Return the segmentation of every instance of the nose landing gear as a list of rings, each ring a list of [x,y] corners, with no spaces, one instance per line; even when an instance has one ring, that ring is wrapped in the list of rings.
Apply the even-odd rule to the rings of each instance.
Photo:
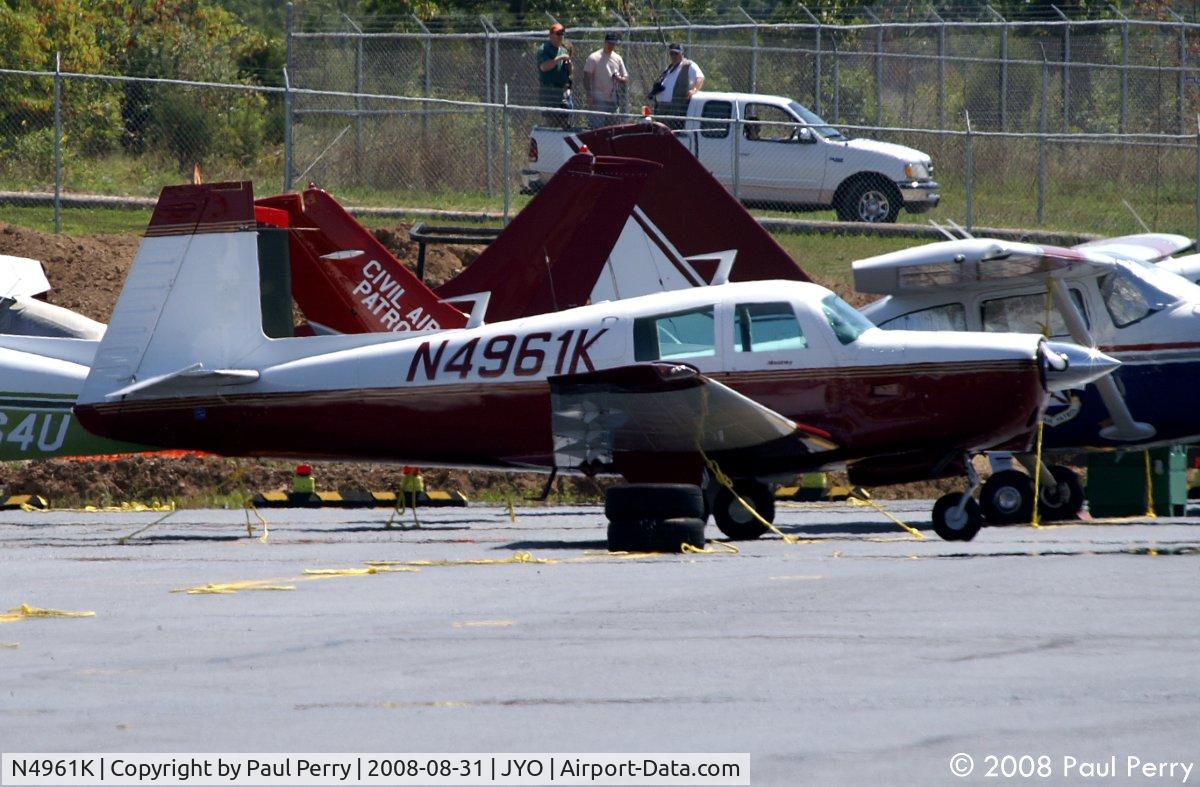
[[[970,486],[965,492],[946,494],[937,500],[932,510],[932,521],[933,527],[938,536],[947,541],[970,541],[976,536],[984,523],[979,504],[974,499],[973,495],[980,486],[980,480],[968,454],[964,462]]]

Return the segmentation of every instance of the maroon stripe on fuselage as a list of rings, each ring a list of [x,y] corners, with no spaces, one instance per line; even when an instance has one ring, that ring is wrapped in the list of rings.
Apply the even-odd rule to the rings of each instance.
[[[104,436],[231,455],[357,459],[439,465],[491,467],[552,465],[550,393],[546,380],[525,383],[467,384],[405,388],[138,400],[76,407],[77,416],[87,429]],[[821,461],[844,461],[919,447],[984,448],[1028,435],[1045,398],[1035,361],[932,366],[925,371],[894,367],[728,373],[712,377],[771,409],[829,434],[841,448]],[[797,443],[796,455],[775,457],[780,468],[800,471],[816,464]]]

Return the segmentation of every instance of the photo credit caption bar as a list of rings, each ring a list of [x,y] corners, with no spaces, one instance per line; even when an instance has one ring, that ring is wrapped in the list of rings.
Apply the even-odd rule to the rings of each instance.
[[[185,785],[208,784],[251,785],[302,785],[509,784],[616,785],[669,784],[692,785],[749,785],[749,753],[505,754],[490,753],[352,754],[249,754],[243,753],[209,754],[14,753],[2,755],[1,785]]]

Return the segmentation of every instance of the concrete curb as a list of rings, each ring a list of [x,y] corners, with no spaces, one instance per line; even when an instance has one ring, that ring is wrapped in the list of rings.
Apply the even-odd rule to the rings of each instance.
[[[864,223],[776,218],[760,218],[759,222],[769,231],[802,234],[817,234],[902,237],[926,240],[942,240],[946,237],[932,226],[915,224],[868,224]],[[354,215],[387,218],[411,217],[428,219],[485,223],[503,221],[503,213],[484,211],[461,211],[408,207],[382,207],[348,206],[347,210]],[[1103,237],[1095,234],[1061,232],[1014,228],[974,227],[973,234],[977,236],[1068,246]],[[62,206],[68,208],[149,209],[158,201],[154,198],[79,194],[63,194],[60,200]],[[22,192],[0,191],[0,205],[35,206],[53,206],[55,196],[49,192]]]

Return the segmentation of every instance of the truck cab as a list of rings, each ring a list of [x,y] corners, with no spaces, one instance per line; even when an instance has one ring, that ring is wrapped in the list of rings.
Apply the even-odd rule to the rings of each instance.
[[[694,152],[723,184],[738,183],[738,197],[747,204],[820,210],[832,207],[842,221],[894,222],[902,207],[914,213],[927,211],[939,203],[938,184],[932,180],[933,164],[929,155],[902,145],[848,137],[798,102],[782,96],[741,93],[698,92],[690,102],[685,130],[695,135]]]

